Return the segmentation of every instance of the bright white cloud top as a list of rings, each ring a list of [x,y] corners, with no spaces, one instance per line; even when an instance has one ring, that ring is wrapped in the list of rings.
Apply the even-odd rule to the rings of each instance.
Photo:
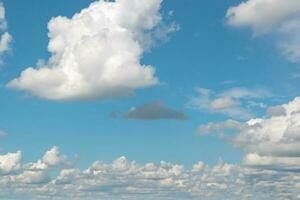
[[[162,16],[160,10],[162,0],[118,0],[114,2],[104,1],[100,0],[93,3],[87,8],[76,14],[72,18],[62,17],[60,16],[52,19],[48,25],[50,39],[48,49],[52,55],[50,59],[44,64],[40,62],[36,68],[30,67],[23,71],[20,77],[11,81],[8,85],[9,87],[26,91],[38,97],[53,100],[66,100],[100,98],[105,98],[115,96],[131,95],[135,89],[143,88],[155,85],[160,81],[155,76],[155,70],[153,66],[141,64],[141,58],[144,52],[151,44],[156,36],[164,37],[169,33],[177,29],[175,26],[168,26],[164,25]]]

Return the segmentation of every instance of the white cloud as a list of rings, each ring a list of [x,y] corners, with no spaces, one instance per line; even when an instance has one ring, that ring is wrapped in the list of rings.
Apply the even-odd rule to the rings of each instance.
[[[66,155],[61,155],[58,147],[56,146],[54,146],[44,154],[43,158],[34,163],[29,163],[25,166],[24,167],[29,170],[45,170],[51,168],[67,166],[71,166],[74,162],[75,161],[68,160]]]
[[[35,68],[29,67],[22,72],[20,77],[9,82],[8,87],[26,91],[38,97],[53,100],[67,100],[101,98],[105,98],[114,96],[131,95],[135,89],[143,88],[155,85],[159,82],[155,75],[155,70],[153,66],[141,64],[141,59],[144,53],[158,36],[160,38],[165,38],[167,34],[178,29],[176,24],[166,25],[160,12],[161,4],[162,0],[147,0],[143,1],[135,0],[116,0],[115,2],[99,0],[93,3],[88,7],[75,14],[72,18],[63,17],[61,16],[51,19],[48,25],[50,39],[48,49],[52,56],[44,65]]]
[[[12,173],[20,168],[20,166],[21,156],[22,156],[20,151],[19,151],[15,153],[9,153],[5,155],[0,155],[0,174],[8,174]]]
[[[298,97],[286,104],[271,107],[269,110],[268,116],[264,118],[255,118],[251,119],[246,122],[240,122],[232,120],[228,120],[223,122],[211,123],[200,126],[198,131],[200,135],[203,135],[211,133],[216,133],[222,135],[220,136],[226,135],[231,138],[231,141],[235,147],[241,148],[245,153],[245,163],[249,165],[286,170],[300,170],[300,97]]]
[[[216,123],[211,123],[213,122],[203,125],[199,126],[197,132],[200,135],[205,135],[209,134],[214,133],[221,135],[221,136],[227,133],[228,131],[233,130],[238,130],[242,128],[242,126],[240,122],[233,120],[225,120],[227,121]]]
[[[7,28],[7,22],[5,16],[5,10],[4,6],[2,2],[0,2],[0,29],[1,31],[5,31]]]
[[[2,54],[7,51],[9,50],[11,41],[12,41],[12,36],[7,32],[6,32],[1,36],[0,43],[0,54]]]
[[[11,49],[10,48],[12,40],[12,36],[7,32],[6,33],[7,27],[7,22],[5,16],[5,10],[4,6],[2,2],[0,2],[0,31],[3,32],[4,32],[0,37],[0,64],[3,64],[2,56],[7,52]]]
[[[226,17],[229,25],[236,27],[250,27],[253,29],[255,36],[263,33],[274,32],[279,35],[279,46],[283,54],[290,60],[294,62],[300,62],[300,39],[299,35],[300,31],[300,2],[296,0],[284,0],[286,1],[278,0],[248,0],[237,5],[239,6],[230,7],[227,12]]]
[[[63,200],[70,199],[74,200],[85,199],[107,199],[111,200],[130,199],[141,199],[152,200],[157,199],[164,200],[187,199],[201,199],[206,200],[229,199],[231,200],[274,199],[282,200],[287,199],[296,199],[299,194],[299,184],[300,176],[298,172],[289,172],[249,167],[251,164],[266,163],[270,163],[269,159],[262,158],[255,155],[249,155],[247,158],[249,162],[249,166],[245,166],[225,163],[221,161],[213,166],[210,166],[202,162],[198,162],[189,169],[181,165],[165,162],[140,164],[134,161],[129,160],[125,157],[121,157],[110,163],[105,163],[101,161],[96,161],[90,166],[83,170],[76,168],[60,168],[58,165],[51,169],[30,170],[25,167],[29,164],[19,164],[18,170],[13,173],[0,175],[0,197],[4,199],[54,199]],[[54,152],[55,147],[43,154],[47,156],[49,152]],[[40,160],[44,160],[43,156]]]
[[[257,100],[267,98],[271,96],[271,95],[268,91],[261,89],[234,88],[229,89],[219,93],[217,93],[208,89],[202,88],[197,88],[198,96],[190,98],[189,102],[187,104],[188,107],[193,108],[212,113],[216,113],[223,114],[227,115],[231,117],[245,119],[252,117],[252,113],[251,108],[255,104],[261,105],[261,102],[257,102]]]
[[[299,16],[300,10],[300,2],[296,0],[284,0],[286,1],[278,0],[248,0],[241,3],[237,6],[232,7],[228,9],[226,16],[230,25],[235,26],[250,26],[254,31],[259,33],[263,32],[268,31],[275,26],[279,25],[288,19],[295,16]]]

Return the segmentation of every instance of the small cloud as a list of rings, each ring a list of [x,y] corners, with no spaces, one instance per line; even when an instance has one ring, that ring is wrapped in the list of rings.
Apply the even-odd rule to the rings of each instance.
[[[253,108],[263,108],[266,106],[262,102],[258,102],[258,100],[268,98],[272,96],[272,94],[266,90],[258,88],[253,89],[234,87],[236,88],[231,88],[217,93],[211,90],[203,88],[198,88],[197,90],[198,96],[190,98],[187,104],[188,108],[198,109],[198,110],[215,114],[220,114],[227,115],[233,118],[244,119],[250,119],[253,115]]]
[[[167,107],[162,101],[156,101],[148,103],[147,103],[140,106],[131,108],[125,115],[125,118],[128,119],[148,120],[159,120],[164,119],[183,120],[187,120],[188,116],[182,112],[178,111],[172,109]]]
[[[5,16],[5,8],[2,2],[0,2],[0,32],[2,32],[2,34],[0,37],[0,65],[4,64],[3,63],[2,57],[11,49],[11,44],[13,39],[10,33],[6,32],[7,28],[8,28],[7,23]]]
[[[235,80],[225,80],[220,83],[223,85],[227,85],[232,84],[236,82]]]

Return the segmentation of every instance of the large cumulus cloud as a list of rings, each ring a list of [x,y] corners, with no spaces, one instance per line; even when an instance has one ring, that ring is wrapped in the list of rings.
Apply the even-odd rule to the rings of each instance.
[[[147,0],[143,1],[135,0],[125,0],[107,1],[99,0],[77,13],[71,18],[61,16],[51,19],[48,25],[50,39],[48,49],[51,54],[50,59],[46,62],[39,62],[37,67],[30,67],[24,70],[19,77],[8,83],[8,86],[15,89],[26,91],[38,97],[53,100],[66,100],[100,98],[105,98],[115,96],[129,95],[133,93],[135,89],[143,88],[155,85],[160,81],[155,76],[155,70],[153,66],[141,64],[141,59],[145,50],[149,48],[154,40],[158,37],[163,38],[169,33],[177,29],[175,25],[166,25],[163,21],[160,11],[162,0]]]

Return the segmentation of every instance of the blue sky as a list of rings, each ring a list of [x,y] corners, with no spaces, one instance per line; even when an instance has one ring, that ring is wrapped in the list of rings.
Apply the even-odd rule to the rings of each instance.
[[[76,96],[67,96],[69,91],[56,89],[50,82],[56,84],[56,77],[50,73],[43,77],[39,69],[61,66],[76,69],[71,65],[65,64],[59,58],[52,63],[47,61],[54,53],[47,50],[50,34],[62,35],[72,29],[59,31],[59,19],[53,22],[53,29],[49,31],[46,24],[57,16],[71,17],[95,1],[90,0],[82,1],[78,0],[66,1],[57,0],[31,1],[3,0],[5,11],[5,20],[8,26],[1,31],[9,33],[13,39],[9,43],[9,48],[1,55],[3,63],[0,69],[0,101],[1,107],[0,130],[7,135],[0,139],[0,154],[4,155],[10,152],[22,151],[22,163],[38,161],[46,151],[56,146],[69,157],[76,160],[76,166],[81,169],[88,168],[96,159],[109,163],[119,157],[124,156],[141,164],[152,162],[157,163],[163,160],[192,168],[195,163],[202,161],[211,166],[218,165],[220,159],[232,165],[247,164],[248,155],[255,153],[260,156],[279,157],[252,150],[253,146],[243,146],[234,139],[243,137],[249,129],[245,127],[251,119],[259,118],[272,121],[275,117],[268,113],[280,110],[274,105],[282,105],[289,113],[289,102],[299,95],[299,62],[298,47],[300,52],[300,38],[290,42],[285,38],[292,38],[297,35],[300,6],[292,0],[286,2],[286,10],[280,11],[280,1],[276,0],[262,2],[266,11],[262,13],[254,9],[253,4],[262,5],[256,0],[246,0],[243,6],[239,0],[229,1],[212,0],[202,1],[192,0],[180,1],[165,0],[161,3],[157,0],[147,0],[141,3],[129,3],[125,0],[116,1],[128,3],[128,9],[136,4],[142,7],[151,4],[162,7],[151,14],[140,13],[137,17],[154,18],[160,15],[161,19],[150,28],[138,27],[144,24],[128,25],[128,31],[139,36],[125,36],[124,45],[138,44],[141,53],[130,58],[138,60],[137,68],[128,68],[128,76],[117,70],[110,75],[112,80],[122,74],[125,88],[109,82],[90,83],[86,90],[75,91]],[[144,65],[150,65],[156,70],[154,75],[147,75],[160,79],[158,84],[148,80],[133,80],[134,70],[140,69]],[[93,58],[83,57],[90,65],[82,65],[82,73],[96,73],[104,67]],[[284,14],[278,17],[268,13],[268,8],[273,6]],[[22,76],[21,73],[31,66],[36,72]],[[99,46],[114,57],[118,51]],[[53,48],[66,54],[64,47],[55,43]],[[125,116],[132,111],[138,112],[138,116],[131,119]],[[226,120],[234,120],[239,126],[228,124],[223,127]],[[226,15],[230,7],[235,8],[234,15]],[[300,168],[291,161],[285,167]],[[293,200],[299,198],[299,194],[290,192]],[[38,67],[36,63],[40,58],[46,62]],[[271,166],[278,164],[274,169],[284,165],[279,162],[266,165]],[[104,27],[100,25],[93,27],[96,32]],[[142,45],[144,41],[151,43],[151,48]],[[203,134],[203,127],[210,124],[207,131]],[[146,31],[154,34],[147,39]],[[72,43],[79,44],[74,38],[66,47]],[[80,49],[79,53],[86,53],[87,49]],[[93,38],[93,44],[98,44],[98,39]],[[19,80],[13,85],[9,85],[12,80]],[[272,136],[272,128],[265,127],[269,132]],[[251,14],[256,12],[257,18],[253,19]],[[150,110],[155,119],[149,119]],[[86,75],[86,79],[92,79],[93,75]],[[131,23],[130,18],[121,23]],[[266,19],[262,25],[259,17]],[[81,31],[75,24],[74,31]],[[81,87],[80,78],[75,81]],[[298,6],[299,10],[287,9]],[[135,46],[128,52],[135,52]],[[169,199],[165,196],[156,199]],[[96,49],[91,49],[89,56]],[[238,131],[231,134],[231,129]],[[116,30],[109,27],[110,32]],[[298,144],[295,138],[294,145]]]

